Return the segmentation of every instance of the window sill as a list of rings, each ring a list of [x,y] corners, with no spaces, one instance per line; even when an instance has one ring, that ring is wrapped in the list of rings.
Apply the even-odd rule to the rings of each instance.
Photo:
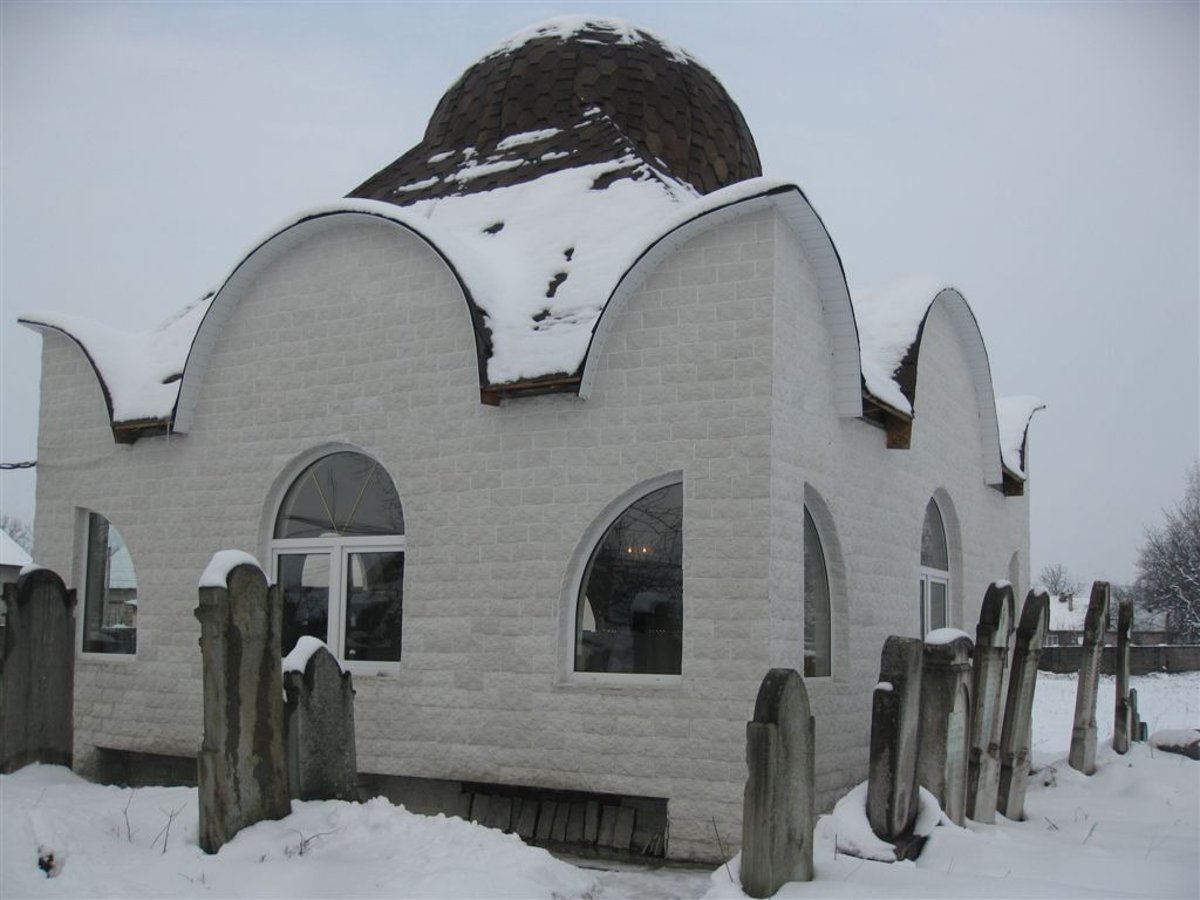
[[[666,690],[679,689],[684,681],[682,675],[617,673],[569,672],[558,681],[556,688],[602,689],[619,691],[648,689],[653,690]]]
[[[138,658],[136,653],[109,653],[79,650],[77,652],[77,660],[85,662],[112,662],[122,664],[129,664],[136,663]]]

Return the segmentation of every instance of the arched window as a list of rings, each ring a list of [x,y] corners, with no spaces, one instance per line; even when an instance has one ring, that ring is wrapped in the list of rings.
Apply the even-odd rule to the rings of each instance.
[[[675,483],[652,491],[631,504],[611,522],[590,555],[577,596],[574,635],[574,668],[575,672],[676,675],[681,673],[682,609],[682,484]]]
[[[302,635],[312,635],[324,641],[338,658],[348,662],[400,661],[401,651],[404,554],[404,520],[400,499],[391,478],[377,462],[359,453],[344,451],[324,456],[307,467],[287,490],[277,516],[272,547],[273,566],[283,602],[282,651],[286,655]]]
[[[804,673],[805,677],[826,677],[831,675],[831,631],[830,588],[824,553],[816,526],[807,508],[804,512]]]
[[[922,532],[920,579],[920,608],[922,637],[931,631],[948,626],[949,570],[949,555],[946,534],[941,513],[935,501],[931,499],[927,505]]]
[[[136,577],[130,553],[117,528],[103,516],[93,512],[87,518],[83,635],[82,651],[88,653],[136,654],[138,601]]]

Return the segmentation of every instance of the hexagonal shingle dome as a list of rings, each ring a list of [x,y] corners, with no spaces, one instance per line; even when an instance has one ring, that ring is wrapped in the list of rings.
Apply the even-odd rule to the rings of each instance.
[[[465,71],[439,101],[421,143],[348,194],[405,205],[419,200],[469,193],[524,182],[555,171],[601,161],[626,160],[628,177],[649,167],[657,174],[687,184],[701,194],[762,174],[756,146],[742,113],[715,76],[687,52],[652,34],[621,21],[573,16],[546,21],[509,38]],[[457,177],[470,168],[470,177]]]

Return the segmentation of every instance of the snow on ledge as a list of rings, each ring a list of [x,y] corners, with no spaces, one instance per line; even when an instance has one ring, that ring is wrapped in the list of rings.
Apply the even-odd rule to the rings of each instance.
[[[255,557],[248,553],[238,550],[220,550],[214,554],[201,575],[198,586],[202,588],[211,587],[226,588],[228,584],[228,576],[233,569],[240,565],[251,565],[266,573]],[[273,583],[268,576],[268,584]]]
[[[1024,464],[1023,455],[1028,427],[1033,416],[1036,412],[1045,408],[1045,404],[1036,396],[1014,396],[996,399],[996,409],[1003,465],[1020,478],[1027,478],[1027,472]]]
[[[928,645],[942,645],[951,643],[960,638],[965,638],[972,640],[971,636],[966,632],[956,628],[947,627],[933,630],[926,634],[923,642]]]

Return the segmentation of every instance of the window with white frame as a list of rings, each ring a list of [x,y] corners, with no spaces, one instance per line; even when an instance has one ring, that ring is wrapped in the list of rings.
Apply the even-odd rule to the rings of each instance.
[[[646,493],[619,513],[607,527],[588,559],[577,596],[574,630],[574,671],[590,673],[677,675],[681,673],[682,625],[682,529],[683,497],[682,484],[674,483]]]
[[[117,528],[102,515],[92,512],[87,514],[87,526],[84,589],[84,610],[82,650],[87,653],[136,654],[138,597],[136,576],[129,551]]]
[[[942,515],[935,501],[931,499],[927,505],[922,532],[920,578],[920,612],[922,637],[935,629],[947,627],[949,623],[948,612],[949,585],[950,579],[948,545]]]
[[[804,514],[804,677],[826,677],[831,675],[831,624],[830,587],[824,552],[816,526],[807,508]]]
[[[337,657],[346,662],[399,662],[401,657],[404,559],[405,541],[402,505],[393,482],[381,465],[359,452],[341,451],[324,456],[308,466],[287,490],[277,516],[272,545],[272,562],[283,603],[282,651],[286,656],[301,636],[310,635],[323,640]]]

